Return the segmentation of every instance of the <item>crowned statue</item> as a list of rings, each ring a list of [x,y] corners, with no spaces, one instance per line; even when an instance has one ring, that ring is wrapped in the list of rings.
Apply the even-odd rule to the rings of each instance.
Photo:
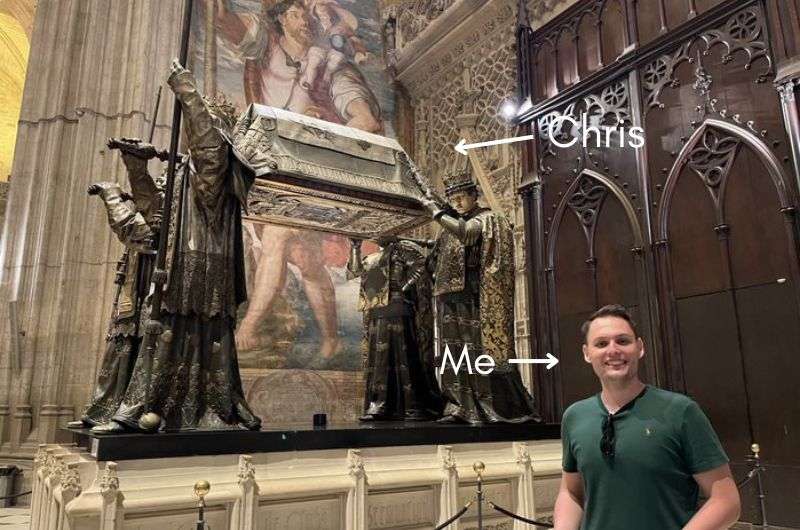
[[[511,225],[503,214],[478,206],[479,188],[472,178],[468,167],[454,167],[443,177],[447,206],[429,197],[421,200],[442,230],[429,257],[429,265],[434,275],[434,293],[440,344],[459,356],[466,346],[471,365],[483,354],[490,356],[495,361],[495,368],[489,375],[471,374],[466,370],[444,370],[441,379],[442,392],[446,402],[442,422],[489,423],[506,422],[517,423],[539,420],[532,397],[524,387],[518,369],[508,361],[514,358],[514,245]]]

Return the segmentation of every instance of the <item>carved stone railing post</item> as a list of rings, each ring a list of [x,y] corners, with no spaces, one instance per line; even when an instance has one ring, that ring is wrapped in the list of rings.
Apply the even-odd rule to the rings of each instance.
[[[534,491],[534,479],[532,461],[527,443],[523,442],[514,442],[513,448],[518,466],[519,464],[520,472],[517,487],[517,500],[516,513],[527,518],[534,518],[536,514]],[[527,530],[528,525],[519,521],[514,521],[514,530]]]
[[[41,506],[40,498],[42,493],[42,486],[44,466],[47,456],[47,444],[40,444],[35,455],[33,460],[31,486],[32,484],[31,503],[31,523],[38,521],[39,513]]]
[[[367,530],[366,505],[367,477],[362,456],[360,450],[350,449],[347,454],[347,459],[348,471],[353,480],[353,487],[349,490],[347,495],[346,518],[346,530]]]
[[[66,506],[74,499],[80,495],[81,491],[80,477],[78,469],[80,463],[76,462],[69,462],[65,466],[61,475],[59,488],[60,492],[58,506],[59,504],[57,523],[57,530],[69,529],[66,519]]]
[[[99,486],[102,502],[99,530],[121,530],[123,526],[124,513],[122,504],[124,497],[120,490],[119,479],[117,473],[117,464],[114,462],[108,462],[101,478]]]
[[[32,521],[32,528],[47,528],[50,513],[53,484],[53,477],[55,470],[55,465],[56,448],[46,448],[44,461],[42,466],[40,495],[39,500],[39,508],[37,511],[37,519]]]
[[[438,455],[441,462],[442,476],[440,502],[440,524],[454,515],[458,510],[458,478],[457,465],[452,445],[440,445],[437,449]],[[458,530],[458,522],[456,521],[449,526],[447,530]]]
[[[234,505],[232,512],[230,530],[254,530],[257,528],[256,519],[258,504],[259,489],[255,479],[255,467],[252,462],[252,457],[249,455],[240,455],[239,458],[237,478],[239,486],[241,489],[241,495]]]

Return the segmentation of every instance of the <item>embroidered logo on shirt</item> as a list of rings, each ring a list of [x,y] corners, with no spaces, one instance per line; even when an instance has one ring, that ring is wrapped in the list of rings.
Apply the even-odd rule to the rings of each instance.
[[[644,432],[645,436],[649,437],[653,435],[654,434],[654,430],[649,427],[645,427]]]

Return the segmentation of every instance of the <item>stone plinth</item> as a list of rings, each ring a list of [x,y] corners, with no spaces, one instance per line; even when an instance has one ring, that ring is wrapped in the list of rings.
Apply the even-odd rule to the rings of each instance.
[[[207,498],[206,521],[215,530],[348,530],[431,529],[457,512],[475,494],[476,476],[471,465],[479,459],[487,465],[483,478],[487,500],[527,517],[544,517],[551,512],[560,477],[561,453],[559,441],[543,441],[371,448],[190,457],[99,462],[75,446],[43,445],[36,456],[32,505],[32,530],[63,527],[78,530],[194,528],[197,515],[193,486],[197,480],[208,480],[212,486]],[[484,505],[485,528],[525,528],[521,523],[515,523]],[[460,529],[476,526],[475,505],[460,521]]]

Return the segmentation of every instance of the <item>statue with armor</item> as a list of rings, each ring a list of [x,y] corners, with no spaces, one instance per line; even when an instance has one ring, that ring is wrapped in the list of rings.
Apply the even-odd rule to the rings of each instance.
[[[110,422],[94,427],[91,432],[102,434],[139,429],[141,416],[150,412],[161,420],[161,428],[173,430],[198,429],[260,428],[260,422],[246,402],[241,385],[234,334],[238,306],[246,299],[242,237],[241,211],[254,176],[234,147],[232,137],[235,121],[234,108],[223,101],[205,99],[198,93],[193,75],[175,60],[168,82],[183,110],[189,156],[184,158],[177,169],[173,190],[175,201],[164,217],[170,221],[166,250],[167,267],[160,321],[149,321],[148,326],[157,328],[157,333],[150,331],[145,335],[126,391]]]
[[[432,314],[430,293],[431,283],[425,267],[425,255],[421,246],[415,242],[385,235],[377,240],[381,250],[361,259],[361,241],[353,239],[350,258],[347,265],[349,278],[361,277],[359,308],[364,314],[366,362],[365,366],[366,388],[362,421],[391,420],[429,420],[440,416],[441,400],[433,370]]]
[[[531,396],[523,385],[517,368],[508,361],[514,357],[514,252],[512,228],[504,215],[478,206],[478,189],[467,168],[451,171],[444,177],[447,205],[439,204],[430,193],[422,201],[442,230],[428,260],[435,277],[433,292],[435,298],[441,348],[447,346],[454,357],[460,357],[466,345],[472,367],[477,358],[485,354],[494,360],[496,368],[489,374],[470,373],[462,365],[460,370],[444,369],[441,381],[443,395],[446,401],[442,422],[490,423],[503,422],[517,423],[539,419]]]
[[[108,146],[121,151],[131,189],[130,193],[123,191],[118,183],[101,182],[89,185],[88,194],[100,197],[105,207],[110,228],[126,248],[118,262],[115,282],[118,286],[106,341],[106,347],[91,398],[79,421],[69,423],[71,427],[93,426],[107,422],[118,408],[127,387],[139,350],[143,335],[143,323],[146,319],[145,300],[150,284],[150,276],[154,262],[153,242],[158,232],[161,219],[160,209],[163,198],[163,179],[153,180],[147,170],[147,160],[164,155],[136,138],[109,139]]]

